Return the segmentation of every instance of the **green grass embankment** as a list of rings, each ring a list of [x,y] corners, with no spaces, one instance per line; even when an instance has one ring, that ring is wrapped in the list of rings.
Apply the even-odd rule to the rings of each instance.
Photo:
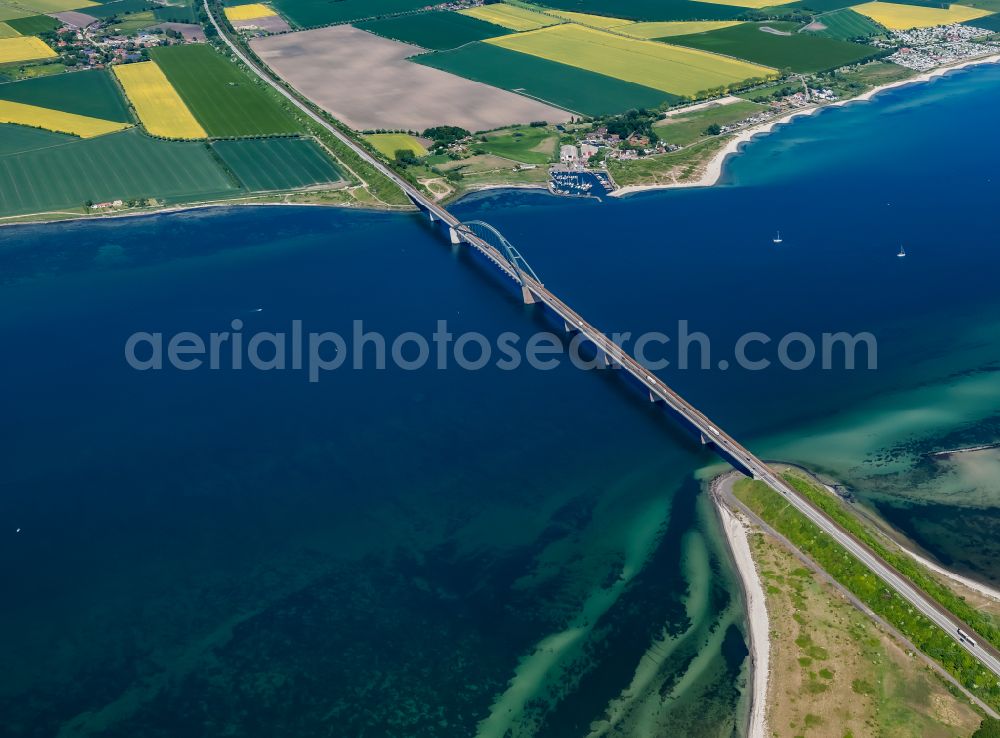
[[[947,634],[922,614],[779,495],[762,482],[746,479],[735,483],[734,492],[739,499],[874,612],[896,628],[919,649],[942,666],[971,692],[995,709],[1000,709],[1000,685],[995,677]],[[790,475],[787,479],[799,490],[812,484]],[[826,494],[814,488],[803,494],[813,501],[815,494]],[[829,502],[839,504],[836,499],[830,498]],[[841,523],[841,514],[835,517]],[[863,538],[866,543],[870,533]]]

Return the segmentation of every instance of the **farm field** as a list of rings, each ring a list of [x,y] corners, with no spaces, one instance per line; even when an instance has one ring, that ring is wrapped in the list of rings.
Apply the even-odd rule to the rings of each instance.
[[[214,137],[293,133],[300,132],[301,126],[291,112],[284,107],[278,98],[208,44],[156,47],[149,54],[200,125],[208,135]]]
[[[203,198],[224,197],[240,190],[215,161],[210,151],[201,143],[166,142],[149,138],[136,129],[111,135],[23,153],[0,157],[0,217],[70,208],[79,209],[86,200],[100,201],[154,197],[170,203]]]
[[[310,139],[292,138],[273,138],[266,139],[217,141],[213,143],[214,150],[247,189],[253,192],[288,190],[338,182],[342,179],[337,168],[317,143]]]
[[[397,150],[407,150],[419,157],[427,155],[427,149],[412,135],[398,133],[365,135],[365,140],[386,157],[392,160]]]
[[[24,10],[1,0],[0,1],[0,21],[7,21],[13,19],[25,17],[36,14],[31,11]]]
[[[55,57],[55,52],[39,38],[29,36],[0,39],[0,64],[4,64]]]
[[[409,57],[421,53],[419,48],[378,37],[348,25],[339,26],[255,39],[250,44],[258,55],[299,91],[348,125],[359,130],[385,129],[421,131],[436,125],[456,125],[471,131],[488,130],[539,120],[566,122],[571,114],[548,105],[409,61]]]
[[[509,29],[467,15],[449,11],[432,11],[424,13],[415,14],[362,22],[354,25],[358,28],[388,38],[432,50],[444,50],[453,49],[468,43],[512,33]]]
[[[804,9],[816,13],[821,13],[848,7],[857,4],[857,0],[800,0],[796,2],[781,6],[781,11],[790,11],[798,9]]]
[[[675,36],[702,33],[732,26],[739,25],[741,21],[662,21],[660,22],[649,22],[635,23],[614,28],[616,32],[635,38],[648,40],[659,39]]]
[[[28,62],[16,67],[12,65],[0,71],[0,80],[7,79],[12,81],[17,80],[34,79],[44,77],[54,76],[67,71],[66,66],[60,63],[48,61],[48,62],[40,64]]]
[[[86,138],[103,135],[129,127],[130,124],[103,120],[11,101],[0,100],[0,123],[8,123],[43,128],[47,130],[70,134]]]
[[[806,34],[795,33],[775,22],[760,24],[748,23],[707,33],[669,38],[670,43],[738,57],[779,69],[790,69],[797,72],[813,72],[838,67],[872,57],[878,52],[871,47],[839,40]],[[780,35],[763,31],[762,27],[778,28],[792,35]]]
[[[0,157],[11,154],[40,149],[72,142],[78,139],[68,135],[18,125],[0,124]]]
[[[619,26],[625,25],[634,22],[628,19],[610,16],[569,11],[551,10],[549,13],[566,21],[582,25],[605,30]]]
[[[481,141],[475,144],[475,148],[490,154],[529,164],[544,165],[556,159],[559,137],[548,130],[538,127],[520,127],[510,130],[487,134],[485,142]]]
[[[0,84],[0,100],[8,100],[101,119],[126,123],[134,122],[128,107],[117,85],[106,70],[88,70],[3,84]]]
[[[429,4],[428,0],[340,0],[334,3],[327,0],[274,0],[273,5],[285,16],[301,27],[308,27],[338,23],[352,22],[382,16],[419,10],[424,8]]]
[[[989,15],[989,11],[953,4],[948,9],[924,7],[876,1],[854,6],[853,10],[892,30],[903,30],[920,27],[928,27],[962,22]]]
[[[153,10],[154,16],[160,21],[197,24],[198,20],[197,15],[191,6],[174,7],[169,7],[158,7]]]
[[[125,35],[132,34],[156,24],[158,20],[152,11],[142,11],[127,15],[117,21],[110,29],[112,33]]]
[[[1000,0],[967,0],[962,4],[968,7],[973,7],[986,10],[993,13],[1000,13]]]
[[[1000,32],[1000,15],[996,14],[965,22],[964,24],[998,32]]]
[[[6,22],[10,27],[23,36],[29,36],[44,33],[60,27],[60,22],[46,15],[33,15],[11,20]]]
[[[552,9],[616,17],[640,21],[730,20],[739,18],[746,12],[744,8],[690,0],[629,0],[628,4],[617,0],[538,0],[538,4]]]
[[[237,21],[268,17],[272,17],[278,14],[274,10],[260,3],[249,3],[249,4],[225,7],[224,12],[227,19],[231,21]]]
[[[113,66],[115,73],[125,90],[126,95],[130,99],[141,122],[152,135],[186,139],[204,138],[208,135],[191,113],[159,67],[153,61]]]
[[[655,124],[656,133],[662,139],[676,145],[686,146],[706,136],[705,129],[713,124],[726,125],[745,119],[768,108],[764,106],[747,100],[724,105],[715,105],[685,114],[670,117]]]
[[[512,51],[491,44],[477,43],[456,50],[419,56],[414,61],[463,77],[507,90],[513,90],[583,115],[602,115],[622,112],[635,108],[656,108],[665,103],[680,102],[679,97],[655,89],[606,76],[575,67]]]
[[[85,9],[87,14],[99,18],[107,18],[114,15],[123,16],[128,14],[150,10],[159,7],[157,4],[148,0],[113,0],[113,1]]]
[[[534,30],[560,22],[548,15],[521,7],[502,3],[495,4],[479,6],[459,11],[461,14],[476,18],[515,31],[523,31]]]
[[[691,49],[628,38],[572,24],[565,24],[526,33],[492,39],[488,43],[661,90],[675,95],[688,96],[713,88],[731,86],[748,79],[769,77],[776,73],[774,69]],[[702,38],[711,34],[702,35],[682,38]],[[728,29],[713,33],[725,33]]]
[[[18,37],[20,34],[5,22],[0,22],[0,39]]]
[[[700,0],[703,2],[711,3],[734,6],[747,9],[759,9],[775,7],[779,7],[789,4],[793,0]]]
[[[81,9],[99,4],[88,0],[0,0],[0,5],[11,6],[20,9],[29,10],[38,15],[43,15],[49,13]]]
[[[843,40],[848,40],[877,34],[883,31],[882,27],[867,17],[848,8],[843,8],[816,17],[816,22],[826,27],[820,30],[809,29],[809,32],[818,35]]]

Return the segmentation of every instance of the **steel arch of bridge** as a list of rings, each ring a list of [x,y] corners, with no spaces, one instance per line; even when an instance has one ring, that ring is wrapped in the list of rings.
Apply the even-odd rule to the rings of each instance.
[[[493,226],[483,221],[476,220],[461,223],[455,228],[460,233],[464,231],[476,237],[486,241],[499,250],[519,277],[523,274],[527,275],[537,283],[542,284],[541,280],[517,249]]]

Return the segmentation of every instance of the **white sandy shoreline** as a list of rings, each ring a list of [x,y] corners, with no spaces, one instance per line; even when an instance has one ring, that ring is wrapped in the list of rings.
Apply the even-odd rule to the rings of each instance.
[[[760,125],[743,130],[728,142],[708,163],[702,176],[690,182],[627,186],[610,193],[609,197],[623,197],[642,192],[682,188],[709,187],[715,185],[720,181],[726,160],[732,155],[739,153],[741,147],[757,136],[769,133],[776,127],[801,116],[813,115],[819,111],[869,100],[879,93],[904,86],[926,82],[954,71],[973,66],[1000,62],[1000,54],[972,59],[952,66],[941,67],[913,77],[876,87],[856,97],[825,105],[794,111],[786,115]]]
[[[746,601],[751,657],[751,678],[752,688],[749,725],[746,738],[766,738],[768,734],[766,719],[767,695],[769,682],[770,628],[763,587],[749,545],[747,526],[719,499],[714,499],[727,541],[741,579]]]

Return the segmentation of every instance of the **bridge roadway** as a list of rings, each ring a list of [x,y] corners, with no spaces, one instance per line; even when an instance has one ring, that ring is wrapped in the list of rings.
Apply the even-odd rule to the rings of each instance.
[[[276,90],[304,114],[328,131],[366,162],[400,187],[417,206],[450,229],[453,241],[461,240],[471,246],[522,287],[525,300],[541,302],[563,321],[567,330],[579,332],[595,345],[606,358],[630,374],[648,390],[650,401],[662,402],[700,434],[703,442],[710,445],[729,463],[775,490],[818,527],[851,553],[896,592],[962,646],[994,675],[1000,678],[1000,653],[965,624],[914,586],[874,552],[813,506],[764,463],[672,389],[656,378],[637,361],[534,278],[514,267],[498,249],[462,226],[461,222],[445,209],[430,199],[284,88],[272,75],[234,43],[211,12],[208,2],[204,0],[205,10],[219,34],[231,51],[263,81]],[[958,634],[959,627],[977,641],[973,647]]]

